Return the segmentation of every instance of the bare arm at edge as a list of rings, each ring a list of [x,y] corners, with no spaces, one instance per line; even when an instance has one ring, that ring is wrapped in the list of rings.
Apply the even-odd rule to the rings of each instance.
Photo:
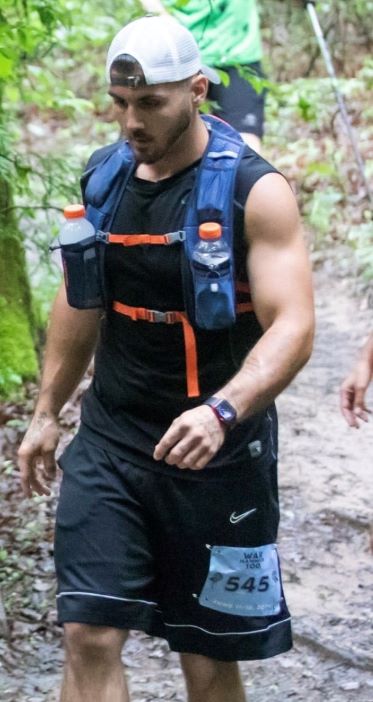
[[[25,496],[30,497],[33,491],[40,495],[51,493],[43,479],[52,479],[55,474],[55,452],[59,440],[58,414],[77,386],[88,366],[95,348],[102,310],[78,310],[69,306],[66,298],[65,285],[62,284],[57,295],[52,309],[48,331],[40,391],[33,418],[19,449],[18,456],[22,487]],[[41,470],[37,467],[40,462],[42,466]]]
[[[353,368],[343,382],[340,388],[340,410],[346,421],[350,427],[359,428],[359,420],[367,422],[370,411],[366,404],[365,398],[367,390],[373,377],[373,333],[371,333],[361,350],[358,358]]]
[[[312,347],[314,327],[314,318],[311,273],[296,201],[287,181],[280,174],[267,174],[256,183],[249,196],[245,210],[245,230],[249,245],[248,268],[255,312],[265,332],[247,356],[240,369],[225,386],[215,391],[214,395],[226,399],[235,407],[239,421],[256,413],[270,404],[281,391],[286,387],[309,358]],[[225,438],[225,431],[209,407],[202,405],[176,418],[155,449],[154,456],[180,468],[202,469],[218,451]]]

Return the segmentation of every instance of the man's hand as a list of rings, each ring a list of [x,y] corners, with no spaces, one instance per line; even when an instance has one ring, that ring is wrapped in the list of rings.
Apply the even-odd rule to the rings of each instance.
[[[55,417],[47,412],[39,411],[35,415],[18,451],[18,462],[20,470],[22,487],[25,497],[31,497],[34,491],[39,495],[49,495],[51,491],[44,481],[54,480],[56,472],[55,453],[59,439],[59,432],[58,423]]]
[[[170,427],[155,448],[153,456],[155,460],[163,460],[170,465],[174,465],[181,469],[201,470],[207,465],[223,444],[225,437],[226,429],[217,418],[211,408],[204,404],[194,409],[185,412],[173,421]]]

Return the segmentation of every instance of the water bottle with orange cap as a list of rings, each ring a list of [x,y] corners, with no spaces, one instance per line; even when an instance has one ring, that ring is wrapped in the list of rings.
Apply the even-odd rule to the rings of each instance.
[[[199,227],[199,239],[193,250],[192,257],[192,266],[194,282],[196,324],[202,328],[210,329],[223,328],[233,324],[235,317],[235,311],[231,252],[229,247],[222,236],[222,229],[220,224],[216,222],[204,222]]]
[[[103,303],[102,299],[98,250],[98,241],[94,227],[85,217],[85,207],[79,203],[66,206],[64,212],[65,221],[62,226],[56,241],[50,246],[50,250],[60,249],[63,267],[68,302],[70,306],[80,309],[101,307]]]

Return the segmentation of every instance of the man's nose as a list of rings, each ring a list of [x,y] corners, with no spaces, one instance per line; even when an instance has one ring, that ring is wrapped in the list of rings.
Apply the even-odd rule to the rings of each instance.
[[[134,130],[143,128],[144,125],[142,120],[139,115],[138,111],[132,106],[128,106],[126,114],[126,130],[130,131],[134,131]]]

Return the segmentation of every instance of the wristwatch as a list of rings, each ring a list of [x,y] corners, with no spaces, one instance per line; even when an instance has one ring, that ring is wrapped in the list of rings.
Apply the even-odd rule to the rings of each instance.
[[[236,423],[237,419],[237,415],[236,411],[232,406],[227,400],[212,396],[206,400],[203,404],[210,406],[217,418],[226,428],[230,429],[234,427]]]

